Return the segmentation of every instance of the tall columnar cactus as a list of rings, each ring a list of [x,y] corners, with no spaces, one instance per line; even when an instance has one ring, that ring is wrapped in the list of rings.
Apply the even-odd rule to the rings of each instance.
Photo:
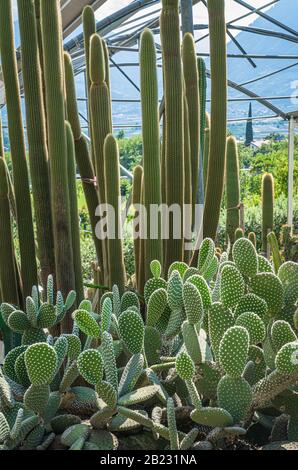
[[[143,174],[143,168],[139,165],[135,167],[133,177],[133,186],[132,201],[134,208],[135,212],[134,217],[134,243],[135,265],[135,282],[138,289],[140,291],[139,278],[139,273],[141,261],[141,251],[140,246],[141,242],[140,238],[136,236],[140,231],[140,214],[139,207],[141,203],[141,193]]]
[[[227,237],[233,245],[235,239],[235,231],[240,225],[240,188],[239,165],[239,159],[236,139],[232,136],[227,139],[226,177],[226,208],[227,212],[226,221],[226,229]]]
[[[192,207],[192,227],[195,223],[195,207],[197,202],[199,170],[200,150],[200,100],[199,79],[198,66],[194,40],[192,34],[188,33],[183,38],[182,54],[183,62],[183,69],[185,84],[185,91],[187,100],[189,117],[189,127],[191,158],[191,183],[192,195],[191,199]],[[185,186],[187,183],[185,180]]]
[[[268,173],[263,176],[262,183],[262,248],[264,252],[267,252],[267,246],[268,242],[267,237],[268,233],[273,230],[274,222],[274,180],[272,175]]]
[[[162,262],[161,218],[158,214],[158,227],[153,227],[151,223],[150,210],[152,205],[161,205],[161,179],[159,113],[158,90],[158,86],[155,45],[153,35],[150,30],[145,30],[141,36],[140,55],[141,89],[142,113],[143,157],[144,185],[144,200],[147,213],[147,238],[145,241],[145,279],[147,280],[151,277],[150,264],[154,259]],[[151,239],[151,227],[157,229],[156,237]]]
[[[226,34],[225,11],[225,4],[224,0],[208,0],[210,43],[211,77],[211,116],[210,147],[206,193],[203,226],[204,224],[204,237],[215,238],[217,231],[223,191],[226,155],[227,97],[227,75],[226,52]]]
[[[210,128],[208,127],[206,127],[204,135],[204,151],[203,168],[203,172],[204,190],[206,194],[207,181],[208,175],[209,153],[210,147]]]
[[[108,183],[106,186],[106,193],[105,197],[107,204],[111,206],[114,210],[114,215],[111,210],[107,211],[108,232],[114,229],[115,233],[108,233],[108,248],[109,270],[109,279],[110,287],[117,285],[121,293],[123,293],[126,282],[126,277],[123,254],[122,237],[121,210],[120,185],[119,158],[117,143],[112,135],[108,135],[105,141],[104,148],[104,170],[105,178]]]
[[[179,12],[178,7],[178,0],[163,0],[160,21],[160,30],[163,53],[164,79],[165,113],[166,126],[165,145],[166,185],[167,198],[166,202],[169,208],[173,204],[177,204],[181,210],[181,232],[183,227],[184,181],[184,153],[183,130],[183,87],[182,66],[180,44]],[[184,242],[182,232],[180,239],[174,239],[174,222],[172,217],[169,224],[169,239],[166,244],[165,261],[165,268],[166,273],[173,261],[182,260],[184,255]]]
[[[206,101],[207,87],[206,66],[204,60],[201,58],[198,59],[199,83],[200,109],[200,153],[199,176],[199,184],[197,200],[201,205],[205,199],[205,184],[204,169],[205,147],[205,137],[207,124],[206,115]],[[209,151],[209,139],[208,141],[208,153]],[[207,163],[208,161],[208,154],[207,156]]]
[[[0,220],[2,221],[0,235],[0,296],[3,302],[19,305],[19,299],[15,265],[14,251],[10,210],[8,195],[7,168],[4,160],[1,156],[0,161]],[[4,337],[5,350],[6,354],[13,346],[13,336],[5,324],[0,313],[0,329],[3,333]]]
[[[63,71],[61,33],[60,2],[56,0],[49,2],[45,0],[41,0],[42,35],[44,50],[44,72],[45,76],[47,109],[49,154],[51,171],[51,192],[54,236],[56,271],[57,285],[64,295],[75,288],[73,264],[69,194],[68,190],[67,145],[65,127],[65,117]],[[62,326],[65,332],[72,330],[72,320],[68,315],[64,320]]]
[[[192,182],[191,153],[191,149],[190,128],[189,109],[186,96],[184,96],[184,160],[185,182],[184,202],[185,206],[184,218],[185,238],[185,245],[184,262],[189,263],[191,255],[191,251],[186,249],[187,248],[186,243],[190,243],[192,247],[192,235],[191,231],[193,210],[192,209]]]
[[[28,137],[30,170],[36,222],[38,249],[38,257],[40,262],[42,281],[45,287],[49,275],[54,273],[55,267],[53,230],[52,223],[52,216],[50,208],[50,187],[48,161],[48,155],[46,137],[46,127],[39,52],[38,45],[38,37],[34,5],[34,0],[18,0],[18,8],[21,39],[22,69],[25,101],[26,105],[27,137]]]
[[[99,203],[98,195],[94,183],[94,172],[90,156],[87,142],[82,133],[78,109],[74,75],[71,58],[68,53],[64,53],[65,84],[66,90],[66,95],[67,117],[72,129],[75,145],[76,162],[82,179],[82,183],[89,214],[92,231],[98,262],[101,269],[103,272],[103,258],[101,241],[96,237],[96,224],[97,222],[95,214]]]
[[[5,0],[1,2],[0,11],[0,46],[2,73],[4,80],[6,99],[10,143],[13,166],[15,196],[17,209],[17,220],[19,236],[21,263],[21,268],[23,283],[24,295],[29,294],[32,286],[37,282],[37,267],[35,251],[34,235],[28,172],[26,157],[20,98],[17,65],[15,53],[14,37],[11,0]]]
[[[69,122],[66,122],[67,149],[68,163],[68,177],[69,197],[70,203],[71,229],[73,256],[73,261],[75,280],[75,290],[77,294],[77,298],[80,303],[84,298],[84,293],[82,273],[81,253],[80,246],[80,228],[78,208],[78,199],[76,177],[75,154],[74,140],[72,130]]]

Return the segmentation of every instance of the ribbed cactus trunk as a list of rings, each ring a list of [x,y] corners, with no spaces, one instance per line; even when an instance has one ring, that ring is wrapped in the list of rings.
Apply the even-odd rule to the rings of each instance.
[[[57,285],[64,295],[75,288],[71,229],[70,206],[68,188],[67,145],[65,127],[64,82],[61,36],[60,2],[56,0],[51,1],[41,0],[42,35],[44,50],[44,69],[46,89],[46,97],[48,128],[49,154],[51,178],[51,191],[53,222]],[[62,325],[63,332],[69,332],[72,328],[71,316],[67,315]]]
[[[264,253],[267,253],[267,248],[268,244],[267,237],[268,233],[272,231],[274,226],[274,180],[272,174],[267,173],[263,176],[262,183],[262,248]]]
[[[82,134],[80,121],[77,102],[74,74],[70,55],[65,52],[64,57],[65,79],[66,95],[67,117],[72,129],[74,139],[75,147],[76,162],[81,176],[84,193],[89,214],[93,237],[97,256],[97,260],[100,267],[101,273],[103,273],[103,263],[102,244],[96,235],[96,226],[97,220],[95,215],[99,202],[98,196],[95,185],[95,177],[87,143],[86,140]]]
[[[209,153],[210,149],[210,128],[208,128],[206,127],[204,134],[204,148],[203,167],[203,173],[204,189],[206,195],[206,190],[208,174]]]
[[[215,239],[217,233],[224,183],[224,177],[226,156],[227,114],[227,75],[226,52],[226,33],[225,10],[225,0],[208,0],[210,43],[211,81],[211,117],[210,146],[207,183],[206,191],[203,226],[203,233],[205,238],[208,237]]]
[[[184,193],[184,150],[183,99],[183,87],[182,66],[180,42],[180,32],[178,0],[163,0],[160,21],[160,28],[163,57],[164,79],[165,117],[166,121],[165,150],[167,204],[169,209],[174,203],[181,209],[180,226],[175,227],[176,231],[181,230],[181,238],[175,239],[174,235],[174,219],[170,216],[169,231],[169,239],[166,244],[165,262],[164,271],[166,272],[173,261],[182,260],[184,256],[183,217]]]
[[[112,131],[111,112],[110,91],[105,80],[106,76],[106,64],[102,40],[99,35],[95,34],[91,37],[90,50],[90,76],[91,80],[90,97],[90,103],[93,143],[93,150],[95,162],[95,170],[98,188],[100,204],[106,204],[106,181],[104,167],[105,163],[104,152],[104,145],[105,139]],[[106,259],[108,263],[104,265],[104,275],[107,283],[109,273],[108,266],[109,266],[107,245],[104,241],[102,245],[104,263]]]
[[[78,208],[78,200],[76,174],[75,153],[74,139],[70,123],[66,121],[67,150],[68,158],[68,181],[70,205],[71,227],[72,244],[73,254],[73,261],[75,280],[75,288],[77,296],[77,301],[80,303],[84,298],[84,293],[82,271],[80,241],[80,226]]]
[[[137,237],[137,231],[139,234],[140,228],[140,224],[136,224],[139,219],[140,214],[139,207],[141,203],[141,197],[143,174],[143,168],[139,165],[135,167],[133,175],[133,183],[132,202],[135,211],[134,216],[134,244],[135,266],[135,275],[136,281],[135,281],[138,291],[140,290],[139,281],[139,275],[141,260],[140,251],[140,247],[141,241],[139,237]]]
[[[106,185],[106,202],[113,210],[107,210],[108,240],[109,277],[109,279],[111,289],[114,285],[118,286],[120,293],[123,293],[126,285],[126,276],[124,262],[122,239],[121,207],[120,184],[119,154],[116,140],[112,135],[108,135],[105,141],[104,148],[104,155],[105,159],[104,170],[105,180],[110,183]]]
[[[199,172],[200,148],[200,107],[199,84],[199,78],[197,60],[194,39],[191,33],[187,33],[183,39],[182,53],[184,78],[185,82],[185,92],[187,101],[189,120],[189,129],[191,160],[191,187],[192,195],[191,199],[192,209],[192,226],[195,227],[196,207],[198,190]],[[185,185],[189,183],[186,180]]]
[[[198,58],[198,62],[199,84],[200,108],[200,147],[202,158],[204,154],[205,140],[205,130],[207,126],[206,111],[206,104],[207,86],[206,67],[205,62],[203,58]]]
[[[12,12],[11,0],[2,0],[0,3],[0,46],[2,73],[4,80],[6,99],[10,144],[13,167],[14,184],[17,212],[17,221],[19,238],[22,278],[25,297],[31,293],[32,286],[37,284],[37,268],[32,213],[29,185],[29,181],[22,119],[17,66],[15,51]]]
[[[194,196],[192,190],[192,165],[191,152],[190,123],[190,119],[188,103],[187,99],[185,94],[184,99],[184,160],[185,182],[184,205],[185,203],[184,218],[185,240],[185,244],[191,244],[188,246],[185,245],[184,262],[189,263],[191,257],[192,245],[192,234],[193,210],[192,197]]]
[[[1,222],[0,239],[0,296],[3,302],[10,303],[17,306],[20,304],[15,266],[13,239],[12,230],[12,224],[10,212],[9,197],[8,192],[9,192],[7,176],[7,169],[4,159],[0,156],[0,218]],[[1,314],[0,317],[0,329],[3,334],[5,349],[5,355],[14,347],[14,339],[12,333],[3,321]]]
[[[234,137],[230,136],[227,140],[226,176],[226,209],[227,213],[226,218],[226,231],[227,239],[233,244],[235,240],[235,230],[240,227],[240,185],[239,162],[237,143]]]
[[[38,250],[38,256],[40,263],[42,283],[45,288],[46,286],[48,275],[55,273],[54,243],[53,234],[52,217],[50,205],[50,189],[47,146],[46,137],[46,127],[42,86],[42,82],[38,44],[38,38],[34,4],[34,0],[18,0],[19,21],[21,40],[22,69],[26,110],[27,134],[29,149],[29,155],[30,171],[36,223]]]
[[[144,179],[144,201],[147,219],[147,237],[145,241],[145,280],[151,277],[150,265],[151,261],[156,260],[162,262],[161,214],[158,211],[158,220],[151,220],[150,213],[153,205],[160,206],[162,200],[161,195],[161,175],[160,142],[159,110],[158,93],[158,86],[155,45],[153,36],[150,30],[145,30],[141,36],[140,56],[141,90],[142,112],[143,159]],[[150,232],[154,229],[156,234]]]
[[[94,11],[90,5],[87,5],[83,11],[82,17],[84,40],[85,57],[86,67],[85,76],[87,92],[87,99],[88,97],[87,105],[87,109],[89,124],[89,135],[91,139],[91,152],[92,162],[94,166],[94,160],[92,130],[91,114],[90,105],[90,89],[91,85],[90,70],[90,42],[92,35],[96,33],[96,24]]]

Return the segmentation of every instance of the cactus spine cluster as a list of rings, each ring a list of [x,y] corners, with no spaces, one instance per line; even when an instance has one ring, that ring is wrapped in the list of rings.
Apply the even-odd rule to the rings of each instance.
[[[225,11],[225,3],[221,0],[208,0],[210,43],[211,76],[212,80],[211,101],[211,113],[210,146],[206,191],[203,226],[204,224],[204,237],[209,237],[215,239],[219,220],[221,203],[224,185],[224,180],[226,156],[227,94],[227,76],[226,53],[226,34]]]
[[[37,278],[37,267],[35,249],[33,225],[31,202],[29,188],[29,178],[26,157],[24,135],[22,121],[20,94],[19,90],[17,65],[15,53],[12,11],[11,0],[5,0],[1,2],[0,21],[0,48],[2,72],[5,84],[6,101],[9,125],[8,124],[13,168],[14,184],[14,188],[17,211],[17,221],[18,225],[22,275],[24,295],[29,295],[32,284],[36,284]]]
[[[226,208],[227,212],[226,221],[226,226],[227,238],[233,245],[235,238],[235,230],[240,227],[240,186],[239,161],[237,143],[234,137],[229,137],[227,141],[226,174]]]

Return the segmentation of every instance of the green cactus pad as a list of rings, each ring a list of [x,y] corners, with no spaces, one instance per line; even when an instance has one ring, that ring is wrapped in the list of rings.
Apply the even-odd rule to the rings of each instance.
[[[145,328],[144,345],[144,349],[146,358],[149,366],[155,364],[157,364],[160,360],[161,351],[162,347],[162,340],[160,332],[156,328],[147,326]]]
[[[296,304],[298,297],[298,264],[291,261],[288,261],[282,265],[279,269],[278,274],[279,279],[280,279],[283,286],[284,292],[284,299],[286,304]]]
[[[85,380],[92,385],[96,385],[102,380],[103,374],[103,361],[102,356],[100,352],[94,349],[88,349],[90,350],[83,351],[78,358],[77,363],[78,369],[80,373]]]
[[[18,380],[17,376],[15,372],[15,363],[17,359],[22,353],[26,351],[27,347],[28,346],[19,346],[9,351],[4,360],[3,367],[3,373],[12,380],[16,382],[18,382]]]
[[[208,267],[205,271],[203,275],[204,279],[208,282],[212,281],[213,279],[216,275],[218,271],[219,263],[218,259],[216,255],[215,254],[211,262]]]
[[[0,307],[0,312],[3,319],[3,320],[8,327],[8,319],[12,312],[13,312],[16,310],[15,307],[11,305],[6,303],[2,303]]]
[[[165,337],[170,338],[172,338],[179,334],[181,330],[181,327],[185,318],[184,312],[180,310],[176,310],[171,312],[167,327],[164,333]]]
[[[190,267],[189,267],[185,273],[183,277],[183,281],[184,283],[188,281],[189,278],[195,275],[199,275],[199,271],[198,268]]]
[[[154,291],[150,297],[148,304],[147,311],[147,321],[146,319],[147,326],[151,326],[151,327],[155,326],[158,321],[162,315],[167,305],[167,293],[165,289],[158,289]]]
[[[64,307],[66,312],[67,311],[70,310],[73,306],[76,300],[77,295],[75,291],[70,291],[67,296]]]
[[[92,312],[92,302],[91,304],[90,300],[85,299],[80,303],[79,308],[79,310],[84,310],[91,314]]]
[[[47,337],[45,333],[42,329],[33,328],[29,328],[31,329],[26,330],[22,336],[22,344],[24,345],[28,345],[28,346],[33,344],[42,342],[46,342],[47,338]]]
[[[233,417],[225,410],[221,408],[205,407],[200,410],[196,409],[191,412],[191,419],[197,424],[213,427],[225,427],[233,425]]]
[[[177,373],[181,379],[187,381],[192,380],[193,377],[195,373],[195,366],[193,361],[189,355],[189,354],[185,352],[182,352],[177,356],[176,361],[176,369]]]
[[[183,279],[185,274],[188,269],[189,268],[187,264],[183,262],[176,262],[172,263],[168,271],[168,278],[169,280],[172,274],[175,270],[178,271],[182,279]]]
[[[113,434],[112,433],[105,430],[92,430],[90,434],[89,441],[90,444],[95,444],[99,450],[100,451],[113,451],[117,450],[119,443],[117,437]]]
[[[88,336],[92,338],[96,338],[96,339],[100,337],[100,326],[88,312],[84,310],[78,310],[74,312],[74,319],[77,325],[82,332]]]
[[[211,306],[212,302],[211,297],[211,293],[208,285],[206,281],[202,276],[198,275],[193,275],[187,279],[187,283],[190,283],[196,286],[201,296],[203,304],[204,311],[205,311]]]
[[[279,351],[276,356],[275,361],[276,368],[279,373],[284,374],[298,374],[298,341],[296,341],[291,343],[285,344]]]
[[[1,371],[0,373],[0,405],[2,409],[5,409],[5,411],[13,409],[15,407],[13,395],[13,392],[6,379],[3,377]]]
[[[117,399],[118,399],[116,391],[113,386],[109,383],[104,381],[100,381],[102,382],[97,383],[95,388],[97,393],[101,399],[105,402],[107,406],[113,410],[117,405]]]
[[[102,304],[101,309],[101,327],[102,333],[105,331],[109,332],[111,324],[112,319],[113,309],[112,301],[110,297],[106,297]]]
[[[270,316],[274,316],[278,314],[283,306],[284,296],[283,288],[282,284],[280,280],[277,276],[272,273],[261,273],[254,277],[251,281],[251,288],[252,292],[260,297],[266,301],[268,308],[268,312]]]
[[[157,260],[152,260],[150,264],[150,269],[152,274],[155,279],[157,279],[161,277],[162,268],[160,262]]]
[[[263,351],[260,347],[256,346],[250,346],[248,356],[248,361],[253,363],[254,367],[252,371],[253,372],[249,374],[249,378],[245,373],[245,376],[246,380],[251,384],[249,385],[254,385],[258,382],[265,376],[266,368],[267,368],[264,356],[264,352]]]
[[[222,339],[224,334],[234,323],[233,315],[230,310],[224,307],[221,303],[217,302],[212,305],[209,310],[208,318],[209,322],[209,335],[213,353],[216,360],[218,360],[219,349],[220,343]]]
[[[144,324],[142,319],[138,313],[131,311],[129,311],[122,314],[119,318],[119,329],[121,337],[131,354],[137,354],[141,352],[143,348],[144,342]]]
[[[117,392],[118,388],[118,375],[116,361],[115,357],[114,346],[112,337],[108,332],[104,332],[102,336],[102,345],[101,349],[104,362],[105,378],[114,388]]]
[[[265,340],[266,334],[266,328],[265,324],[261,318],[256,314],[251,312],[247,312],[240,315],[236,320],[235,325],[238,326],[242,326],[247,329],[250,339],[250,345],[255,345],[261,343]]]
[[[250,278],[255,276],[258,272],[258,258],[256,250],[254,246],[251,241],[245,238],[242,238],[235,241],[232,251],[234,261],[241,274]]]
[[[128,362],[122,374],[118,390],[119,396],[124,395],[132,391],[138,380],[142,372],[144,364],[144,358],[142,354],[137,354],[133,356]]]
[[[61,443],[67,447],[71,447],[77,440],[83,436],[87,436],[90,430],[89,426],[85,424],[81,423],[83,424],[77,424],[70,427],[65,431],[63,433],[61,437]]]
[[[54,348],[57,354],[58,359],[57,366],[57,371],[59,370],[63,363],[67,355],[68,351],[68,342],[67,340],[63,335],[56,340],[54,344]]]
[[[241,377],[243,373],[247,361],[249,346],[249,335],[246,329],[240,326],[233,326],[226,331],[220,343],[219,352],[219,360],[220,364],[225,371],[227,375],[236,378]]]
[[[29,379],[26,367],[25,360],[25,352],[24,352],[18,356],[15,362],[15,373],[17,377],[17,382],[27,388],[28,387],[30,386],[30,379]]]
[[[203,275],[206,270],[209,266],[213,259],[215,252],[215,248],[214,241],[209,238],[205,238],[207,239],[204,239],[200,247],[199,254],[198,266],[199,272]]]
[[[32,411],[39,415],[41,415],[45,409],[49,400],[50,394],[50,388],[48,384],[44,384],[40,385],[31,385],[27,390],[24,396],[24,404],[27,409]]]
[[[219,382],[217,391],[218,397],[218,405],[222,408],[229,412],[233,419],[235,424],[239,424],[245,419],[252,402],[252,390],[250,385],[245,379],[241,378],[233,378],[228,376],[224,376]]]
[[[288,322],[281,320],[279,320],[274,322],[272,326],[271,333],[271,339],[276,352],[278,352],[285,344],[294,342],[298,339],[295,333]]]
[[[54,306],[50,304],[46,303],[44,303],[40,308],[38,315],[37,322],[38,327],[41,328],[49,328],[55,324],[57,320],[56,311]]]
[[[81,352],[82,347],[80,338],[77,336],[73,334],[66,334],[64,335],[68,343],[68,345],[67,354],[70,361],[76,360]]]
[[[130,406],[142,403],[144,403],[152,398],[158,393],[159,389],[156,385],[150,385],[145,387],[144,387],[128,393],[129,394],[124,395],[118,399],[118,405],[121,406]]]
[[[231,265],[227,265],[223,267],[221,272],[220,295],[222,304],[227,308],[234,308],[239,302],[244,295],[245,291],[245,286],[243,278],[241,274],[237,268]]]
[[[45,343],[38,343],[32,345],[27,348],[25,355],[25,361],[28,374],[30,380],[33,385],[38,385],[49,384],[52,380],[56,372],[58,359],[57,354],[54,348]]]
[[[7,321],[9,328],[15,332],[20,333],[24,333],[24,331],[28,329],[31,326],[27,316],[24,312],[16,310],[10,314]]]
[[[239,315],[240,315],[247,312],[252,312],[258,315],[259,317],[264,318],[266,315],[268,310],[267,303],[263,299],[252,293],[249,293],[242,297],[236,308],[234,314],[236,319]]]
[[[183,285],[183,298],[184,306],[188,322],[193,325],[197,324],[202,322],[204,311],[203,305],[202,298],[199,291],[195,285],[189,282]]]
[[[196,365],[202,362],[202,356],[200,344],[199,336],[196,325],[191,324],[187,321],[185,321],[182,326],[182,333],[185,347],[188,353]]]
[[[164,279],[160,278],[156,279],[157,278],[152,278],[147,281],[144,288],[144,298],[147,305],[152,294],[155,290],[161,289],[161,288],[166,290],[167,288],[167,283]]]
[[[26,300],[26,312],[29,320],[32,326],[35,327],[37,326],[37,318],[38,312],[34,301],[31,297],[27,297]]]
[[[51,421],[51,427],[54,433],[58,435],[62,435],[61,434],[70,427],[74,425],[79,424],[81,423],[81,419],[77,416],[70,414],[62,414],[64,415],[59,415],[54,417]]]
[[[124,293],[121,299],[121,312],[124,312],[130,309],[130,307],[136,307],[139,312],[140,308],[140,303],[137,294],[134,292],[129,291]]]
[[[10,428],[5,416],[4,415],[1,411],[0,413],[0,442],[3,442],[10,437]]]
[[[179,438],[177,428],[175,412],[175,407],[174,402],[172,398],[168,398],[167,403],[167,421],[168,425],[170,442],[170,446],[171,450],[179,450]]]
[[[182,310],[183,306],[183,284],[179,271],[175,270],[176,271],[173,271],[170,278],[168,282],[167,292],[168,296],[168,304],[172,311],[178,310]]]
[[[274,271],[272,266],[268,259],[261,255],[258,255],[258,273],[273,273]]]

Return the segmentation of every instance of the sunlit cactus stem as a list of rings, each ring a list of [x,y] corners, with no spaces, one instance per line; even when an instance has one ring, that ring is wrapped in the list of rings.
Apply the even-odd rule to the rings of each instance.
[[[272,231],[274,226],[274,180],[272,174],[267,173],[263,176],[262,185],[262,248],[265,254],[267,251],[267,237],[268,233]]]
[[[161,202],[161,174],[160,151],[159,111],[157,70],[155,45],[153,35],[150,30],[145,30],[141,36],[140,57],[141,87],[142,115],[143,155],[144,181],[144,200],[147,213],[147,231],[148,235],[145,244],[145,276],[147,281],[151,276],[150,267],[150,263],[154,260],[162,261],[161,217],[159,212],[157,221],[151,221],[150,212],[153,205],[160,206]],[[157,231],[155,236],[151,238],[151,227]]]
[[[139,165],[135,167],[133,175],[133,182],[132,203],[134,207],[134,243],[135,265],[135,279],[138,290],[140,290],[139,279],[139,273],[141,261],[140,245],[141,241],[139,237],[136,236],[140,229],[140,214],[139,207],[141,203],[141,197],[143,174],[143,168]]]
[[[235,240],[235,231],[240,225],[240,186],[239,163],[237,144],[235,138],[231,136],[227,140],[227,148],[226,171],[226,209],[227,213],[226,220],[226,229],[227,239],[233,244]]]
[[[204,215],[204,237],[208,237],[215,239],[217,232],[224,184],[225,164],[226,159],[227,109],[227,83],[226,40],[225,4],[224,0],[208,0],[210,43],[211,77],[211,117],[210,146],[206,192]]]
[[[70,209],[68,186],[67,145],[65,126],[65,118],[63,70],[61,35],[61,21],[60,2],[56,0],[51,1],[41,0],[42,35],[44,50],[44,72],[45,76],[49,151],[51,174],[51,192],[54,236],[56,270],[57,286],[65,297],[70,290],[75,290],[75,279],[74,275]],[[63,319],[62,328],[64,332],[72,331],[72,320],[70,314]]]
[[[32,285],[37,284],[37,269],[31,202],[29,186],[29,181],[22,118],[17,66],[15,50],[12,11],[12,5],[10,0],[3,0],[0,4],[0,47],[2,74],[3,74],[6,100],[10,145],[13,167],[14,186],[17,211],[17,220],[19,239],[22,277],[24,290],[24,295],[28,295],[31,291]]]
[[[34,5],[34,0],[18,0],[18,9],[21,40],[22,70],[26,108],[27,133],[29,148],[29,158],[31,179],[37,232],[38,252],[38,257],[40,262],[42,282],[44,287],[46,285],[48,276],[54,273],[55,269],[54,246],[51,207],[50,209],[50,184],[49,179],[48,154],[46,136],[46,129],[40,60],[38,45],[38,36]]]
[[[124,262],[122,240],[121,204],[120,193],[120,181],[119,156],[116,139],[111,135],[107,135],[104,146],[105,170],[105,178],[108,183],[106,186],[106,203],[110,206],[107,211],[108,239],[109,279],[111,289],[114,285],[118,286],[120,293],[123,293],[126,285],[126,276]]]
[[[174,221],[172,216],[169,225],[169,238],[166,243],[165,262],[165,273],[173,261],[182,260],[184,255],[184,241],[182,232],[183,224],[184,184],[184,147],[183,136],[184,132],[183,119],[183,83],[181,53],[180,42],[180,32],[178,0],[163,0],[160,21],[160,29],[163,57],[164,85],[166,130],[165,139],[166,190],[167,196],[166,202],[169,208],[173,204],[177,204],[181,211],[180,223],[181,233],[181,237],[174,240]],[[175,227],[176,231],[180,227]]]

